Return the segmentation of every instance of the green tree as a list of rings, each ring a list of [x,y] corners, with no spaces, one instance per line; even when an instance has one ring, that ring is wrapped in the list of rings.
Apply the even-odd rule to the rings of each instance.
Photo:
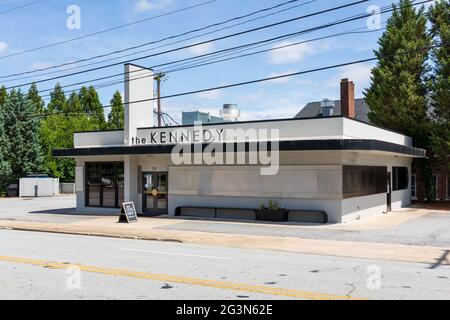
[[[106,128],[106,123],[104,113],[104,109],[100,101],[98,94],[93,86],[88,87],[90,88],[82,87],[80,91],[80,99],[83,111],[88,114],[92,122],[96,124],[96,130],[101,130]]]
[[[67,107],[68,113],[78,115],[76,114],[81,114],[83,113],[83,109],[81,103],[80,95],[75,92],[72,92],[67,102]]]
[[[0,87],[0,109],[2,108],[6,101],[8,94],[6,89],[5,86],[1,86],[3,87]]]
[[[18,181],[18,179],[31,173],[39,173],[43,168],[42,164],[43,160],[39,136],[40,117],[35,105],[23,95],[21,91],[12,90],[9,94],[3,109],[4,121],[4,128],[6,140],[5,147],[5,157],[11,168],[11,174],[9,182],[13,182]]]
[[[121,93],[118,91],[116,91],[112,98],[110,102],[111,106],[111,111],[108,116],[108,128],[111,129],[123,129],[124,127],[124,105],[123,105]]]
[[[67,158],[54,158],[51,152],[55,149],[65,149],[74,147],[74,133],[77,131],[88,131],[97,129],[97,122],[84,112],[81,100],[80,93],[72,92],[66,103],[66,113],[54,113],[45,118],[41,126],[41,139],[44,151],[44,161],[47,172],[50,176],[60,178],[60,182],[74,182],[75,166],[75,160]]]
[[[9,163],[6,158],[6,144],[7,140],[6,135],[4,128],[5,111],[4,108],[8,95],[6,90],[3,85],[0,89],[0,195],[4,193],[8,178],[11,173],[10,171],[10,167]]]
[[[427,63],[429,55],[431,40],[427,31],[427,19],[423,7],[417,10],[412,5],[412,0],[401,0],[398,5],[394,5],[392,16],[388,19],[386,30],[379,40],[379,49],[374,52],[379,61],[377,65],[372,71],[372,84],[365,92],[365,99],[370,109],[369,118],[372,123],[401,132],[409,136],[413,137],[415,146],[426,149],[430,156],[431,148],[430,134],[431,124],[428,114],[428,106],[426,78],[429,69]],[[430,162],[426,159],[421,159],[418,163],[421,170],[423,187],[429,200],[432,198],[432,184],[430,172]]]
[[[433,48],[432,52],[433,66],[433,72],[430,86],[433,115],[433,124],[432,145],[434,153],[439,164],[450,166],[449,155],[450,157],[450,2],[447,0],[438,0],[430,9],[428,14],[431,25],[431,35],[433,38]]]
[[[426,76],[428,52],[427,47],[431,44],[426,28],[427,21],[423,8],[416,11],[410,0],[401,0],[398,6],[394,5],[394,10],[387,22],[387,29],[378,42],[380,48],[374,53],[378,59],[378,64],[372,71],[372,85],[365,93],[365,97],[370,109],[369,117],[372,122],[390,129],[397,130],[414,137],[417,145],[422,147],[427,146],[424,136],[428,122],[427,115],[428,106],[426,96],[427,90],[424,80]]]
[[[59,83],[57,83],[54,89],[50,94],[51,99],[47,106],[48,112],[51,113],[60,113],[67,112],[67,102],[65,94],[62,88]]]
[[[30,88],[28,92],[26,97],[34,106],[36,110],[39,114],[42,114],[43,113],[45,104],[43,100],[39,94],[36,84],[33,83]]]

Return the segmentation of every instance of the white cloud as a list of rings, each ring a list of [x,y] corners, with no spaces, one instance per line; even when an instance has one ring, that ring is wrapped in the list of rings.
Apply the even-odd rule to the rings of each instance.
[[[265,94],[265,90],[258,90],[258,91],[250,93],[244,94],[238,94],[236,97],[237,101],[244,104],[257,102],[263,99]]]
[[[198,45],[190,48],[189,51],[193,54],[197,55],[201,55],[206,54],[214,50],[214,44],[212,43],[203,43],[205,44]]]
[[[277,101],[273,101],[273,107],[268,107],[262,108],[258,110],[247,110],[245,109],[241,110],[241,114],[240,121],[264,120],[269,119],[276,119],[293,118],[301,109],[300,105],[288,105]]]
[[[155,10],[161,10],[166,8],[174,4],[175,0],[140,0],[136,3],[135,7],[135,11],[140,12]]]
[[[284,84],[293,81],[292,77],[286,77],[284,78],[280,78],[268,81],[270,82],[268,83],[275,83]],[[268,76],[269,78],[274,77],[280,76],[297,72],[298,70],[289,69],[284,72],[277,73],[273,73]]]
[[[316,49],[310,44],[305,43],[303,44],[297,45],[284,48],[272,51],[269,54],[269,63],[274,64],[285,64],[294,63],[298,62],[302,60],[307,56],[315,53]],[[273,47],[287,46],[293,43],[289,41],[283,41],[283,42]]]
[[[0,40],[0,53],[1,53],[7,50],[8,48],[8,44],[4,42],[1,42]]]
[[[371,81],[370,79],[371,75],[371,71],[374,66],[373,64],[356,64],[347,66],[338,69],[338,74],[327,82],[328,87],[334,87],[338,88],[340,83],[341,79],[346,78],[354,82],[357,92],[362,92],[365,88],[369,87]]]
[[[203,99],[211,100],[215,100],[219,99],[223,97],[223,91],[219,90],[213,90],[215,91],[210,91],[197,94],[197,97]]]
[[[33,64],[32,64],[31,68],[33,69],[31,70],[37,70],[42,69],[49,68],[53,66],[52,63],[48,62],[37,62]]]

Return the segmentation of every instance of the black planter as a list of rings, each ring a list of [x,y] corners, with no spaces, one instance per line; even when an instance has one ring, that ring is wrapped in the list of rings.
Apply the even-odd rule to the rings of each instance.
[[[277,211],[274,211],[266,209],[257,209],[259,210],[255,210],[256,218],[256,220],[261,221],[280,222],[284,222],[288,221],[288,217],[289,211],[285,209],[281,209]]]

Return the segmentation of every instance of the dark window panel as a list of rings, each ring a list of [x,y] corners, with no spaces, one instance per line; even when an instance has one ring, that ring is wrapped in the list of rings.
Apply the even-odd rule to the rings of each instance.
[[[393,190],[395,191],[404,190],[408,189],[409,185],[409,175],[408,168],[406,167],[393,167]]]
[[[363,166],[343,166],[343,196],[345,199],[383,193],[387,193],[387,167]]]

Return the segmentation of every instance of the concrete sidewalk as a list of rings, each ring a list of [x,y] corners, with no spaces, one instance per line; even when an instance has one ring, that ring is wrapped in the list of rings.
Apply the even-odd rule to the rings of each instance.
[[[0,220],[0,228],[5,229],[71,234],[162,241],[171,241],[205,245],[252,249],[280,251],[308,254],[372,259],[423,263],[428,264],[430,269],[450,265],[450,247],[421,246],[394,244],[341,241],[318,239],[305,239],[297,237],[281,237],[205,232],[165,229],[168,226],[175,226],[186,220],[155,218],[140,218],[138,223],[132,224],[117,224],[117,217],[100,217],[91,219],[81,219],[72,223],[45,222]],[[398,215],[386,220],[382,224],[379,220],[372,222],[374,227],[381,228],[404,222],[405,219],[411,219],[411,215]],[[346,226],[333,225],[312,227],[313,228],[338,229],[367,228],[371,222]],[[296,228],[289,225],[285,228]],[[417,216],[423,214],[418,211]]]

